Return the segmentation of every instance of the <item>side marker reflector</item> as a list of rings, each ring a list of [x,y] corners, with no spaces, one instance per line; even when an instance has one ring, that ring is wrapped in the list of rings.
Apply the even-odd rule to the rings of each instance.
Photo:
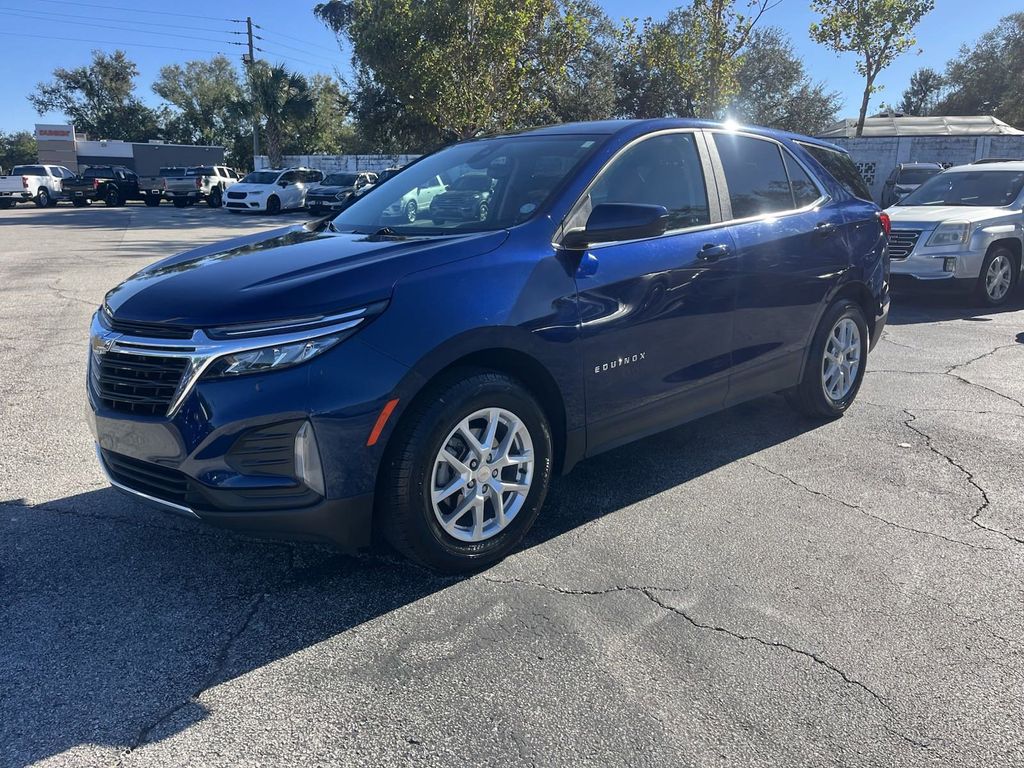
[[[366,444],[368,447],[375,445],[378,440],[383,429],[398,403],[400,399],[396,398],[387,402],[382,409],[369,436]]]

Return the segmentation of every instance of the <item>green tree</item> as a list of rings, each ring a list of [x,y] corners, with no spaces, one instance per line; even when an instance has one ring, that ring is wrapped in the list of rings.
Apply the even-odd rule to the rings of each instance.
[[[743,122],[813,135],[822,131],[836,120],[840,102],[840,94],[827,90],[824,84],[812,82],[807,75],[803,64],[785,33],[775,26],[753,31],[736,74],[737,92],[729,109],[730,115]]]
[[[309,84],[313,106],[311,113],[301,124],[297,141],[298,145],[291,145],[285,149],[286,154],[343,154],[354,144],[354,132],[351,124],[347,122],[348,100],[339,83],[335,78],[322,74],[317,74],[310,79]]]
[[[28,131],[6,132],[0,131],[0,167],[7,171],[16,165],[36,163],[38,156],[37,143],[32,133]]]
[[[912,31],[924,15],[933,9],[935,0],[811,0],[812,9],[821,15],[821,19],[810,26],[812,39],[838,53],[850,52],[857,55],[857,72],[866,79],[856,132],[857,137],[862,135],[870,98],[876,90],[875,82],[878,74],[902,54],[917,43]]]
[[[546,77],[563,78],[567,59],[576,54],[563,48],[565,42],[583,38],[562,33],[560,26],[572,21],[566,18],[555,0],[447,0],[441,3],[424,3],[411,0],[331,0],[316,7],[315,13],[351,44],[354,59],[365,83],[376,95],[400,107],[410,124],[428,123],[445,139],[461,139],[492,131],[503,130],[535,122],[548,109],[547,91],[541,85]]]
[[[70,69],[58,68],[54,70],[52,82],[37,84],[36,92],[27,97],[39,115],[58,111],[75,125],[77,131],[95,138],[105,138],[132,141],[143,141],[160,135],[156,112],[143,104],[135,94],[135,79],[139,73],[136,66],[120,49],[109,54],[93,50],[91,64]]]
[[[209,60],[188,61],[183,65],[174,64],[163,67],[152,87],[154,92],[168,103],[169,109],[164,121],[165,137],[184,142],[227,147],[231,149],[237,137],[244,135],[251,129],[249,118],[237,107],[243,99],[242,85],[234,65],[225,56],[217,56]]]
[[[264,149],[273,167],[281,167],[285,146],[294,146],[301,136],[301,128],[314,112],[315,102],[309,83],[303,75],[288,70],[282,65],[270,65],[260,60],[248,66],[248,80],[252,110],[259,124],[264,143]]]
[[[982,36],[974,45],[961,47],[958,56],[947,64],[944,79],[947,91],[936,106],[935,113],[945,115],[965,115],[990,114],[1018,128],[1024,129],[1024,13],[1015,13],[1000,20],[997,26]]]
[[[632,18],[623,22],[622,43],[616,66],[616,75],[618,92],[616,112],[619,116],[633,118],[648,118],[666,116],[693,117],[696,112],[696,95],[695,68],[689,65],[689,16],[685,11],[675,10],[660,22],[647,17],[641,24]]]
[[[934,69],[928,68],[922,68],[913,73],[908,87],[904,90],[898,111],[910,116],[928,116],[933,114],[938,104],[940,95],[945,87],[945,81],[942,75]]]

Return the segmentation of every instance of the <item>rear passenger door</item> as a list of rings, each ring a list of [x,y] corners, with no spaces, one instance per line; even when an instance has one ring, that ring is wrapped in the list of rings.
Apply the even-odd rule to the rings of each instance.
[[[732,222],[728,228],[733,238],[737,257],[736,311],[734,320],[733,369],[728,403],[741,401],[796,384],[824,300],[851,264],[841,208],[832,204],[823,187],[784,145],[771,139],[724,130],[710,132],[724,218]]]
[[[661,204],[669,211],[669,229],[664,235],[639,240],[594,244],[583,254],[576,276],[581,324],[581,340],[588,427],[588,453],[592,454],[721,407],[727,391],[732,335],[732,313],[735,291],[735,264],[728,230],[716,225],[721,219],[703,135],[693,131],[670,131],[641,138],[612,157],[567,218],[565,229],[583,226],[593,207],[603,203]]]

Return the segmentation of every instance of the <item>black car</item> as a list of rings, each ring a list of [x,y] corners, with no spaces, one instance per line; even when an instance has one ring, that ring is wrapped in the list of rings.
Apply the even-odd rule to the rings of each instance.
[[[371,186],[377,182],[377,174],[370,172],[360,173],[336,173],[327,175],[320,184],[307,192],[306,203],[309,210],[315,214],[320,214],[327,210],[340,210],[351,195]]]
[[[447,191],[434,197],[429,209],[431,219],[436,224],[454,221],[483,221],[487,219],[490,200],[495,181],[485,173],[469,173],[462,176],[449,186]]]

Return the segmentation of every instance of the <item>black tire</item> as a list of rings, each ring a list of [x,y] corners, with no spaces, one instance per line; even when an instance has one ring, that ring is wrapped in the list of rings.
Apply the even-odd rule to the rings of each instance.
[[[983,262],[977,283],[974,288],[973,300],[982,306],[991,307],[1001,306],[1007,302],[1013,294],[1017,286],[1020,272],[1020,265],[1014,253],[1005,245],[995,245],[989,249]],[[1004,293],[993,298],[988,281],[988,273],[993,264],[998,258],[1001,264],[1009,263],[1009,284]]]
[[[46,208],[50,207],[52,203],[52,199],[48,189],[45,187],[40,187],[36,197],[34,199],[35,205],[40,208]]]
[[[840,299],[833,303],[825,312],[813,337],[801,382],[795,387],[785,392],[786,399],[793,408],[807,417],[819,419],[833,419],[842,416],[854,401],[861,385],[866,368],[869,342],[869,333],[862,308],[856,303],[847,299]],[[825,349],[833,332],[844,319],[852,320],[856,325],[859,335],[859,363],[852,386],[841,398],[834,399],[826,393],[823,381],[826,361]]]
[[[220,208],[223,203],[223,198],[222,191],[219,187],[212,189],[207,198],[207,205],[211,208]]]
[[[117,207],[122,205],[123,203],[120,193],[116,186],[111,185],[105,190],[104,197],[104,204],[108,207]]]
[[[73,207],[80,208],[87,207],[88,201],[84,199],[80,198],[75,198],[71,200]]]
[[[435,570],[450,573],[474,571],[491,565],[509,554],[521,541],[534,522],[545,499],[552,472],[552,436],[544,411],[522,384],[502,373],[478,370],[462,370],[432,386],[402,419],[385,454],[377,496],[377,506],[381,533],[396,550],[410,559]],[[489,538],[475,542],[460,541],[445,531],[435,515],[430,496],[435,461],[451,431],[464,419],[479,410],[492,407],[506,409],[521,420],[533,443],[533,478],[523,504],[507,526]]]
[[[187,199],[178,197],[173,198],[173,203],[174,207],[181,209],[187,207],[188,203]]]
[[[149,207],[156,207],[160,205],[161,199],[160,197],[153,195],[148,195],[144,197],[145,205]]]
[[[410,200],[405,207],[405,218],[409,223],[413,223],[416,221],[418,213],[418,208],[415,200]]]
[[[16,204],[12,200],[8,199],[0,199],[0,210],[4,210],[12,208]]]
[[[278,215],[281,211],[281,204],[280,199],[275,195],[273,195],[268,198],[267,202],[266,211],[268,215]]]
[[[480,221],[484,221],[487,219],[489,212],[489,204],[485,201],[480,204],[478,211],[478,218]]]

